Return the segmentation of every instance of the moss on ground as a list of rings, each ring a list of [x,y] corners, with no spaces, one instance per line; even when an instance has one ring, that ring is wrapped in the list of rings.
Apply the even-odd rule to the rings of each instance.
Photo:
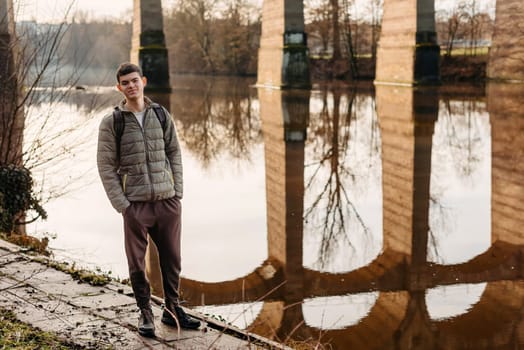
[[[32,259],[35,261],[48,266],[49,267],[68,274],[72,276],[73,279],[95,286],[103,286],[107,284],[112,281],[118,281],[110,276],[111,272],[110,271],[105,273],[98,268],[95,272],[84,269],[77,268],[74,263],[70,264],[66,262],[59,262],[44,258],[37,258]]]
[[[19,321],[13,312],[4,309],[0,309],[0,350],[7,349],[27,350],[31,349],[48,350],[57,350],[82,349],[82,347],[68,343],[60,339],[57,335],[39,330]]]

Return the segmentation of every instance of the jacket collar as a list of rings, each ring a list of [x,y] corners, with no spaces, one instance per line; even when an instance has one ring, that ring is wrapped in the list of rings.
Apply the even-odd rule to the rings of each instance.
[[[123,111],[128,111],[125,98],[119,103],[118,108]],[[154,103],[152,100],[145,96],[144,95],[145,108],[147,109],[153,105]]]

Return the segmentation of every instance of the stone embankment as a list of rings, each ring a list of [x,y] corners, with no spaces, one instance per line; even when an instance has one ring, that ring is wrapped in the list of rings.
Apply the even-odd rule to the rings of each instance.
[[[115,282],[111,282],[103,286],[94,286],[74,280],[71,275],[50,267],[39,259],[25,253],[23,248],[4,241],[0,239],[0,309],[8,309],[13,311],[19,320],[39,329],[55,333],[68,342],[90,349],[255,349],[285,349],[281,345],[262,338],[227,326],[187,309],[188,313],[204,321],[205,326],[198,330],[179,330],[160,323],[161,308],[158,304],[152,305],[156,320],[156,338],[145,338],[138,335],[136,328],[138,314],[131,287]]]

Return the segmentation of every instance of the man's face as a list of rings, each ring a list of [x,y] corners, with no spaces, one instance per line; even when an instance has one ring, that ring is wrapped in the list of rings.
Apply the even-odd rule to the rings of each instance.
[[[117,86],[118,90],[122,92],[127,100],[137,100],[143,98],[143,90],[147,83],[147,79],[145,77],[141,77],[138,72],[133,72],[128,74],[120,76],[120,82]]]

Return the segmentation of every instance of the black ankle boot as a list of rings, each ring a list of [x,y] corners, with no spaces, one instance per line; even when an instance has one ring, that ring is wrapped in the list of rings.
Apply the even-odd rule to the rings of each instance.
[[[147,337],[154,337],[155,335],[155,331],[154,318],[153,313],[151,307],[140,308],[140,315],[138,323],[138,331],[140,335]]]
[[[178,327],[177,322],[174,317],[176,317],[181,328],[190,329],[198,329],[202,323],[200,321],[186,314],[184,310],[180,306],[173,304],[168,303],[165,308],[163,312],[161,321],[166,324],[174,327]]]

